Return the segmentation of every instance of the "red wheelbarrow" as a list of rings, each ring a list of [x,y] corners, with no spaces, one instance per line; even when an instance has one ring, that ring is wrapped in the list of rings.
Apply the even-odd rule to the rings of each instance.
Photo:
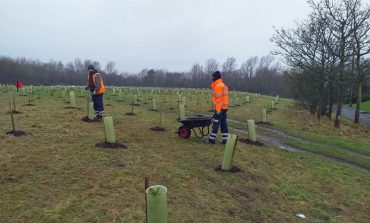
[[[210,126],[215,115],[211,116],[213,117],[193,117],[189,118],[179,119],[177,121],[183,124],[183,125],[178,128],[178,132],[179,137],[186,139],[190,138],[191,132],[192,131],[193,131],[196,137],[201,138],[205,136],[208,136],[210,132],[209,127]],[[196,129],[198,129],[198,134],[196,130]]]

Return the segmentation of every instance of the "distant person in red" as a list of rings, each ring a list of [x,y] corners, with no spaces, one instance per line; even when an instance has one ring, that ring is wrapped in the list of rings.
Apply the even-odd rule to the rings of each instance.
[[[21,81],[17,81],[16,84],[17,92],[19,92],[17,91],[23,87],[23,85]]]

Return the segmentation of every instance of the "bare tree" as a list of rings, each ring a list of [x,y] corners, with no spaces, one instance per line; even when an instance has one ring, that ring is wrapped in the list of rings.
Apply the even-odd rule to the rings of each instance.
[[[115,62],[111,61],[109,61],[106,65],[105,69],[103,70],[107,73],[106,74],[110,75],[118,73],[117,72],[117,70],[115,68]]]
[[[341,120],[341,116],[344,98],[344,93],[348,79],[348,76],[346,72],[346,64],[351,58],[353,53],[352,48],[352,38],[354,31],[352,13],[357,8],[360,3],[360,0],[342,0],[338,2],[334,0],[321,0],[318,4],[311,0],[310,3],[311,7],[315,10],[317,16],[324,21],[329,28],[329,32],[331,33],[337,44],[329,44],[327,40],[324,41],[327,45],[330,51],[330,53],[338,57],[339,61],[338,68],[338,72],[336,76],[336,80],[338,89],[338,98],[336,115],[334,127],[340,128]]]
[[[205,64],[205,72],[208,74],[210,74],[216,71],[217,69],[218,71],[219,65],[219,64],[215,59],[211,58],[207,60]]]
[[[356,109],[354,123],[360,123],[360,112],[362,100],[362,86],[365,78],[366,72],[365,74],[363,64],[361,61],[365,55],[370,54],[370,38],[369,34],[370,28],[370,24],[369,20],[370,16],[370,7],[368,6],[364,9],[361,8],[361,2],[359,2],[353,8],[351,12],[352,14],[353,43],[353,51],[354,51],[352,67],[355,68],[353,73],[355,74],[355,83],[357,87],[357,92]]]
[[[241,65],[240,70],[241,76],[244,78],[253,78],[251,77],[255,76],[255,72],[258,61],[259,60],[257,56],[255,57],[251,57]]]
[[[234,57],[228,57],[226,61],[222,64],[222,71],[226,73],[230,73],[236,70],[236,65],[237,67],[236,60]]]

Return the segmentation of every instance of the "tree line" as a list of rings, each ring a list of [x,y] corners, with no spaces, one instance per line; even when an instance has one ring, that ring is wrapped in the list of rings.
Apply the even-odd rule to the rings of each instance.
[[[361,0],[309,0],[308,3],[311,8],[311,12],[305,20],[298,23],[296,27],[291,29],[283,28],[275,30],[272,40],[278,48],[274,53],[282,56],[290,68],[288,75],[291,80],[292,87],[294,95],[301,105],[310,110],[312,114],[316,114],[318,119],[325,115],[330,119],[335,110],[335,117],[334,126],[339,128],[341,119],[342,108],[348,95],[350,105],[355,97],[356,101],[356,113],[354,122],[359,123],[361,104],[362,100],[363,86],[370,71],[370,60],[366,57],[370,52],[370,38],[369,34],[370,26],[370,7],[362,4]]]
[[[215,70],[220,70],[224,80],[228,85],[231,90],[239,90],[273,95],[277,94],[287,97],[291,96],[288,88],[287,77],[284,76],[278,62],[277,63],[272,55],[260,57],[251,57],[238,66],[235,58],[229,57],[225,62],[221,64],[213,58],[208,59],[204,65],[197,63],[192,66],[188,72],[170,72],[164,69],[144,69],[137,73],[131,74],[124,72],[119,72],[116,68],[115,64],[112,60],[104,66],[97,61],[76,59],[65,64],[60,61],[50,61],[46,63],[34,59],[18,58],[0,57],[0,83],[13,84],[18,80],[24,81],[24,84],[43,85],[85,85],[87,81],[87,65],[94,64],[98,71],[103,74],[104,81],[106,85],[123,86],[156,87],[172,87],[195,88],[209,88],[212,79],[211,75]]]

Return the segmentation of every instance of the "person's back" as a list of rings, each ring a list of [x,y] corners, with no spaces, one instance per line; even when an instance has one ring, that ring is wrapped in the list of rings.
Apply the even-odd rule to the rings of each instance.
[[[213,129],[208,141],[210,144],[214,144],[216,140],[218,130],[221,125],[222,143],[226,144],[228,135],[227,117],[228,105],[229,101],[228,88],[226,84],[222,81],[221,77],[221,73],[217,70],[213,75],[213,81],[211,85],[211,86],[213,90],[213,96],[212,101],[215,106],[215,116],[213,120]]]
[[[103,100],[103,96],[105,92],[105,88],[103,80],[101,74],[97,72],[93,65],[89,65],[88,70],[88,86],[87,88],[91,91],[93,103],[94,103],[94,108],[96,116],[95,120],[101,120],[103,116],[104,110]]]

